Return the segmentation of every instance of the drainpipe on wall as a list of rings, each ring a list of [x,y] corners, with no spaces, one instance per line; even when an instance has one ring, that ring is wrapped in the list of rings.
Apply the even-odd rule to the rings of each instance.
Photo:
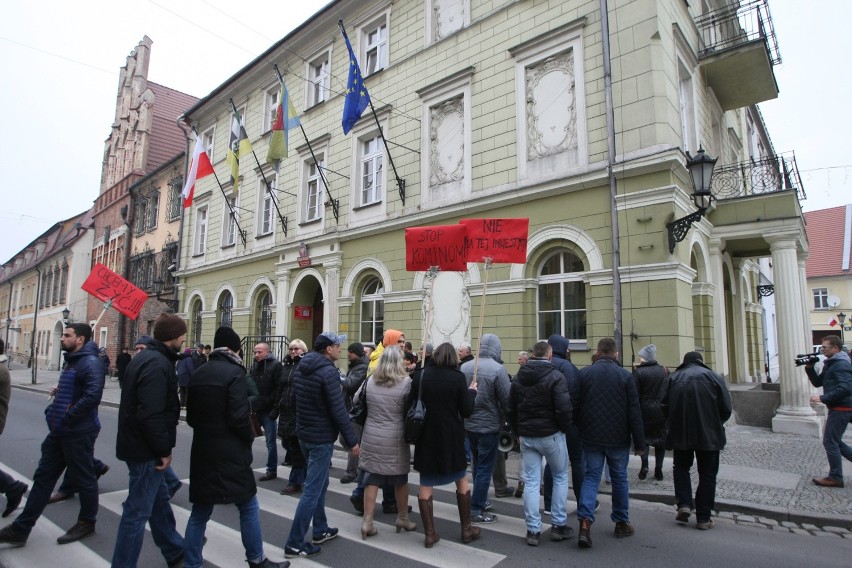
[[[132,186],[127,188],[130,199],[128,206],[127,204],[128,211],[121,215],[127,229],[125,234],[127,235],[122,274],[125,279],[129,281],[129,262],[132,239],[132,231],[131,224],[133,215],[135,212],[133,195]],[[116,358],[122,353],[125,347],[126,317],[123,313],[119,312],[119,338]]]
[[[37,287],[36,300],[34,304],[33,323],[33,329],[31,335],[30,355],[31,365],[31,384],[37,384],[37,372],[38,362],[35,351],[35,341],[37,330],[37,318],[39,309],[40,297],[40,292],[42,284],[41,270],[37,265],[35,269],[38,275],[38,283]]]
[[[11,316],[12,298],[13,294],[14,286],[13,280],[10,279],[9,284],[10,288],[9,293],[9,298],[6,323],[5,349],[9,351],[9,335],[11,324]]]
[[[182,239],[184,227],[185,210],[181,202],[181,214],[179,223],[178,242],[176,254],[176,267],[172,277],[174,278],[174,289],[175,299],[179,301],[179,294],[177,286],[178,278],[177,274],[181,267]],[[181,123],[185,116],[181,115],[176,120],[176,124],[184,133],[186,144],[184,164],[184,173],[183,178],[185,184],[190,166],[190,145],[191,139],[187,130],[183,127]],[[179,305],[175,308],[175,312],[179,312]]]

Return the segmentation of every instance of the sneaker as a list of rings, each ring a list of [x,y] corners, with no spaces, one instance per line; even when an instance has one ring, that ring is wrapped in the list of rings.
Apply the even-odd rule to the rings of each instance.
[[[551,511],[549,507],[547,507],[543,510],[543,514],[547,516],[549,516],[551,515]]]
[[[535,532],[527,531],[526,536],[526,541],[527,545],[532,546],[539,546],[541,532]]]
[[[493,504],[491,500],[487,499],[485,503],[485,505],[483,509],[484,512],[488,512],[493,511]]]
[[[3,519],[7,517],[18,508],[24,495],[29,488],[27,484],[18,481],[6,494],[7,500],[7,505],[2,514]]]
[[[701,530],[709,530],[714,528],[715,524],[713,520],[709,519],[708,521],[702,522],[697,522],[696,525],[696,529]]]
[[[310,557],[317,555],[321,552],[321,548],[310,543],[305,542],[298,548],[289,546],[285,546],[285,558]]]
[[[572,528],[567,526],[561,525],[552,525],[550,532],[550,539],[553,541],[560,541],[569,539],[573,537],[574,532]]]
[[[0,530],[0,543],[9,544],[16,547],[25,546],[29,535],[15,528],[13,524],[11,524]]]
[[[90,521],[77,520],[79,521],[64,534],[57,539],[57,544],[66,544],[74,542],[91,535],[95,533],[95,522]]]
[[[690,507],[683,506],[678,508],[677,511],[676,520],[677,522],[686,523],[688,522],[692,511]]]
[[[312,539],[312,544],[319,544],[330,540],[338,536],[339,530],[336,528],[329,527],[320,533],[314,533]]]
[[[489,524],[497,522],[497,516],[484,511],[478,515],[473,515],[471,518],[471,523],[476,524]]]

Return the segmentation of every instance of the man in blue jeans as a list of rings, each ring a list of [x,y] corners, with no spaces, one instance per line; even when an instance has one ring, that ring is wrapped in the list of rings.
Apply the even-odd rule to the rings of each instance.
[[[163,313],[155,319],[152,342],[133,359],[127,369],[120,400],[116,449],[117,458],[126,462],[129,470],[129,489],[118,528],[112,562],[112,568],[131,568],[136,566],[142,548],[146,522],[150,525],[151,534],[169,567],[182,566],[184,557],[183,539],[176,530],[165,473],[171,462],[180,410],[175,364],[186,334],[186,324],[178,315]]]
[[[270,351],[269,344],[262,342],[255,345],[253,352],[254,360],[251,370],[251,374],[258,388],[258,393],[252,409],[256,413],[264,432],[267,451],[266,473],[257,480],[261,481],[269,481],[277,478],[278,457],[277,450],[277,417],[272,413],[278,404],[276,397],[283,372],[283,365]]]
[[[811,403],[824,403],[828,408],[823,439],[829,465],[829,472],[826,478],[813,478],[813,483],[821,487],[844,488],[842,458],[852,461],[852,448],[843,442],[842,438],[852,418],[852,363],[848,354],[842,350],[842,341],[838,335],[829,335],[822,339],[822,352],[826,358],[821,373],[817,375],[812,365],[805,365],[806,373],[813,386],[823,388],[823,395],[813,395],[810,399]]]
[[[500,340],[495,334],[483,334],[480,341],[478,357],[461,365],[460,371],[465,374],[469,385],[475,380],[477,384],[477,394],[474,410],[470,418],[465,419],[465,426],[470,442],[472,457],[473,487],[471,502],[471,523],[496,523],[497,516],[489,512],[490,506],[487,498],[495,464],[502,416],[508,411],[510,383],[509,375],[502,363],[502,348]]]
[[[595,519],[595,507],[602,471],[605,463],[609,466],[612,482],[612,508],[611,519],[615,524],[614,534],[617,539],[634,535],[634,529],[629,520],[629,490],[627,474],[631,437],[635,454],[640,455],[645,451],[644,432],[637,387],[631,373],[623,368],[618,360],[615,341],[611,338],[603,338],[598,343],[594,363],[580,371],[580,381],[575,420],[579,426],[586,466],[578,510],[579,526],[578,546],[591,549],[592,543],[590,533],[591,525]]]
[[[325,496],[329,481],[329,472],[334,444],[340,432],[354,456],[360,455],[360,448],[345,405],[340,384],[340,374],[334,363],[339,359],[341,343],[345,341],[345,335],[339,336],[332,332],[323,332],[315,340],[312,352],[305,354],[293,372],[293,387],[291,396],[296,410],[296,426],[301,448],[307,463],[307,474],[302,495],[297,506],[285,547],[285,557],[290,558],[314,556],[322,551],[318,545],[338,536],[338,529],[329,527],[325,512]],[[312,523],[313,527],[311,542],[304,540]]]
[[[42,455],[33,477],[33,487],[24,509],[14,522],[0,530],[0,542],[20,546],[25,545],[29,535],[48,503],[52,490],[63,471],[67,468],[79,492],[80,510],[77,523],[56,541],[60,544],[67,544],[93,534],[99,505],[96,473],[93,463],[95,442],[100,430],[98,409],[105,383],[104,367],[98,357],[98,347],[91,340],[91,327],[86,324],[77,323],[66,326],[61,337],[61,347],[65,354],[65,362],[53,400],[45,412],[49,431],[41,447]]]

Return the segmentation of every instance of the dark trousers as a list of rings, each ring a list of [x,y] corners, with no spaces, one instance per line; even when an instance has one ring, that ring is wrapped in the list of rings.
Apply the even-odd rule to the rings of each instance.
[[[33,477],[33,485],[23,511],[15,520],[13,524],[21,532],[29,534],[48,503],[52,491],[60,475],[67,468],[79,492],[80,506],[79,520],[95,522],[98,510],[98,486],[93,460],[94,444],[99,432],[94,432],[75,434],[59,437],[49,434],[42,443],[40,460]]]
[[[10,476],[9,474],[2,470],[0,470],[0,493],[4,493],[4,494],[13,489],[17,486],[19,482]]]
[[[585,461],[583,455],[583,447],[578,428],[573,424],[566,436],[571,473],[571,487],[576,500],[579,504],[579,498],[585,474]],[[543,490],[545,505],[545,509],[550,509],[551,498],[553,485],[552,476],[549,464],[545,468],[543,476]]]
[[[719,451],[681,450],[673,450],[673,474],[675,493],[678,508],[683,507],[695,508],[698,523],[710,521],[711,513],[715,504],[715,496],[716,480],[719,467]],[[690,472],[694,458],[697,462],[699,481],[693,501]]]
[[[61,484],[58,490],[58,492],[65,494],[72,494],[77,492],[76,486],[71,478],[69,480],[69,473],[67,469],[66,471]],[[93,464],[95,471],[96,479],[100,476],[100,472],[104,470],[105,464],[98,459],[93,457]]]
[[[662,472],[666,450],[664,445],[654,446],[653,445],[655,457],[655,471]],[[651,446],[646,446],[646,452],[641,457],[641,468],[647,470],[649,467],[649,455]]]

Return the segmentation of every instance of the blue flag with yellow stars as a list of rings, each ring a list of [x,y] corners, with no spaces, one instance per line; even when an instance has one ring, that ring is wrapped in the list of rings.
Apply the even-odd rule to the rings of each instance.
[[[344,134],[348,134],[357,121],[360,119],[365,109],[370,103],[370,97],[363,79],[356,57],[354,53],[349,39],[344,29],[341,24],[341,29],[349,54],[350,61],[347,85],[344,104],[342,123]]]

